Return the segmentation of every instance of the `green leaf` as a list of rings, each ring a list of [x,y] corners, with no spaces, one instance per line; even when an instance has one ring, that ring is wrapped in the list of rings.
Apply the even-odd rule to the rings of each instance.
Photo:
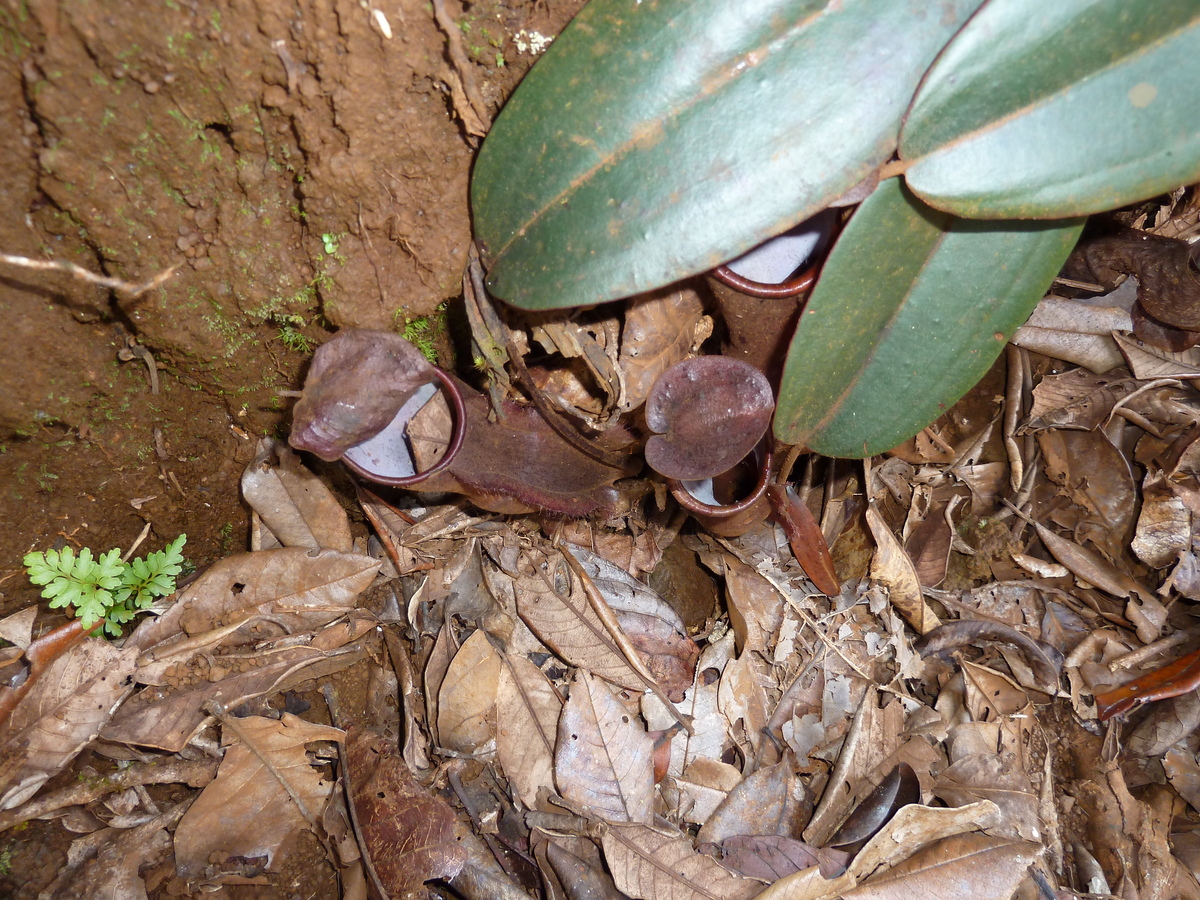
[[[905,123],[899,155],[911,163],[904,174],[913,192],[937,207],[962,216],[1051,218],[1089,214],[1134,202],[1200,179],[1200,81],[1195,64],[1200,54],[1200,3],[1159,0],[996,0],[985,5],[945,50],[924,81]]]
[[[765,0],[749,6],[724,0],[592,0],[564,31],[511,98],[480,150],[471,187],[474,221],[490,267],[489,287],[495,295],[527,309],[564,308],[632,295],[714,267],[823,208],[878,167],[894,153],[901,118],[926,67],[981,0],[947,0],[933,7],[925,0]]]
[[[985,222],[957,219],[924,206],[895,179],[885,180],[854,214],[833,249],[799,323],[786,361],[774,423],[776,438],[829,456],[862,457],[885,451],[907,439],[934,420],[983,376],[1015,329],[1022,324],[1054,278],[1077,238],[1083,222]]]

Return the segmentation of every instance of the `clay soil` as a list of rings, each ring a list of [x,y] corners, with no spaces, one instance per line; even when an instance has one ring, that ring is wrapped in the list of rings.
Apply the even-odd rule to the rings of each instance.
[[[20,565],[25,552],[56,547],[128,548],[149,524],[139,555],[187,533],[186,556],[199,567],[246,546],[248,514],[239,497],[239,478],[258,436],[287,434],[289,401],[279,393],[299,388],[312,348],[342,326],[403,329],[425,315],[440,327],[439,305],[457,297],[470,233],[468,182],[475,146],[455,111],[463,87],[429,5],[421,0],[394,0],[375,13],[366,0],[220,0],[202,4],[185,0],[0,0],[0,253],[70,261],[90,271],[138,283],[178,266],[163,286],[134,298],[61,274],[0,265],[0,311],[5,347],[0,369],[0,616],[39,602]],[[468,68],[492,114],[535,59],[515,39],[521,31],[555,35],[582,3],[446,0],[471,61]],[[0,877],[0,896],[33,897],[55,876],[73,836],[57,823],[38,823],[20,834],[0,836],[7,873]],[[118,354],[133,343],[149,352],[123,362]],[[64,621],[43,605],[38,628]],[[169,878],[151,896],[179,895]],[[154,393],[147,356],[153,359],[158,389]]]

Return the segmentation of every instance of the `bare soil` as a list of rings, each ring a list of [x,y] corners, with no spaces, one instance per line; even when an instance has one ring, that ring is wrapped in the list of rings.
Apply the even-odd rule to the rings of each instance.
[[[177,265],[166,284],[133,300],[64,274],[0,266],[0,311],[8,344],[0,368],[0,616],[40,601],[20,566],[25,552],[53,547],[128,548],[149,523],[139,555],[187,532],[186,556],[198,567],[245,547],[249,516],[239,497],[239,478],[259,435],[286,433],[288,401],[279,392],[298,389],[313,346],[342,326],[400,329],[457,296],[470,233],[467,188],[474,146],[454,111],[458,79],[429,4],[405,0],[378,8],[349,0],[82,3],[74,0],[0,0],[0,253],[71,261],[91,271],[139,283]],[[521,30],[554,36],[582,4],[579,0],[486,0],[477,4],[447,0],[471,58],[471,74],[492,114],[534,61],[513,39]],[[9,873],[0,878],[0,896],[35,897],[61,867],[71,835],[55,823],[39,823],[0,840]],[[132,341],[150,351],[159,391],[143,358],[117,358]],[[164,873],[151,896],[179,896],[182,886]],[[309,886],[303,896],[328,896],[329,885]],[[64,621],[45,609],[38,626]],[[273,891],[239,896],[291,896]]]

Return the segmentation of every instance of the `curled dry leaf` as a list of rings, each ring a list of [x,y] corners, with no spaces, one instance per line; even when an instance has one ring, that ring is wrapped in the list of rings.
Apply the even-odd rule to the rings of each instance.
[[[353,548],[348,517],[345,511],[324,482],[301,464],[299,456],[287,446],[268,438],[259,439],[254,458],[243,472],[241,483],[243,497],[283,546],[317,549],[328,548],[349,553]]]
[[[455,839],[455,815],[447,803],[420,785],[407,767],[393,742],[379,733],[351,727],[346,738],[347,780],[355,824],[364,853],[382,886],[395,898],[419,889],[425,881],[436,878],[453,879],[462,869],[466,861],[466,850]]]
[[[649,823],[653,817],[653,743],[638,720],[612,693],[604,684],[585,670],[579,670],[573,680],[571,692],[559,722],[555,762],[555,775],[561,795],[593,813],[611,822]]]
[[[246,861],[255,860],[259,872],[280,870],[279,854],[293,839],[296,831],[312,827],[321,818],[334,786],[307,755],[309,743],[342,740],[345,734],[339,729],[310,723],[285,712],[279,721],[257,715],[237,719],[237,738],[226,727],[224,737],[229,744],[215,780],[208,784],[181,820],[176,833],[175,854],[179,874],[214,885],[246,874]]]
[[[496,701],[497,732],[496,736],[497,754],[505,775],[514,786],[526,807],[533,809],[537,807],[537,794],[540,787],[553,788],[554,752],[562,703],[553,687],[542,672],[525,657],[505,655],[500,673]]]
[[[1075,535],[1078,540],[1090,539],[1111,558],[1120,558],[1132,526],[1136,492],[1127,460],[1100,431],[1067,431],[1054,429],[1038,433],[1037,439],[1045,460],[1047,476],[1064,491],[1076,505],[1088,512],[1076,526]]]
[[[671,367],[658,379],[646,402],[646,421],[653,434],[645,445],[646,462],[656,471],[668,477],[683,480],[701,480],[725,473],[751,452],[765,433],[774,411],[774,396],[765,375],[746,363],[723,356],[704,356],[683,361]]]
[[[696,852],[690,839],[680,833],[666,833],[644,825],[611,825],[602,840],[605,857],[618,888],[630,896],[647,900],[749,900],[761,892],[762,884],[731,873],[710,857]]]
[[[910,625],[920,634],[925,634],[941,624],[937,617],[924,601],[920,582],[914,566],[897,539],[879,514],[872,507],[866,510],[866,519],[877,548],[871,564],[871,578],[887,588],[890,601]]]
[[[563,886],[569,900],[629,900],[628,896],[618,890],[611,876],[586,862],[552,840],[547,846],[547,859]]]
[[[475,754],[494,750],[497,688],[502,666],[500,655],[492,646],[485,631],[477,629],[462,645],[451,661],[438,692],[438,736],[443,747],[466,754]]]
[[[88,638],[53,660],[0,728],[0,810],[11,809],[29,799],[50,778],[58,773],[86,746],[93,741],[133,686],[130,676],[135,666],[137,648],[118,649],[103,639]]]
[[[1118,234],[1090,240],[1083,248],[1083,254],[1094,278],[1102,284],[1112,285],[1120,275],[1133,275],[1139,280],[1138,302],[1145,312],[1159,321],[1183,329],[1200,332],[1200,275],[1191,257],[1191,246],[1185,241],[1128,229]]]
[[[739,835],[725,840],[721,845],[723,865],[741,875],[771,883],[800,871],[817,866],[827,879],[843,872],[850,855],[844,851],[831,848],[814,848],[796,839],[778,835],[753,836]]]
[[[902,863],[844,894],[845,900],[898,900],[919,896],[931,900],[991,900],[1012,895],[1027,876],[1027,869],[1043,852],[1042,845],[975,834],[968,834],[949,838],[918,851]]]
[[[984,641],[1001,641],[1012,644],[1022,650],[1042,689],[1052,694],[1057,692],[1063,661],[1062,654],[1056,648],[1031,638],[1027,635],[1003,623],[985,620],[961,620],[945,624],[923,636],[914,647],[923,656],[934,654],[943,654],[960,647],[977,646]]]
[[[1200,649],[1197,649],[1162,667],[1128,682],[1113,690],[1096,694],[1095,699],[1101,722],[1127,712],[1150,701],[1175,697],[1200,687]]]
[[[867,843],[902,807],[921,802],[921,788],[915,772],[907,763],[900,763],[892,769],[873,791],[856,806],[828,842],[832,846],[854,852]]]

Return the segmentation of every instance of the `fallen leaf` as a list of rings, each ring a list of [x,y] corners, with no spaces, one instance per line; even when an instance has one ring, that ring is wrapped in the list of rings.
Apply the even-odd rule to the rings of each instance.
[[[630,298],[626,305],[624,325],[622,330],[619,364],[625,383],[625,394],[618,407],[623,412],[635,409],[643,404],[655,382],[669,367],[686,358],[704,337],[697,332],[705,318],[703,305],[695,290],[688,288],[669,288]]]
[[[559,722],[555,759],[555,776],[561,795],[608,821],[649,823],[653,816],[653,745],[643,726],[602,682],[595,679],[585,670],[579,670],[573,680],[571,692]]]
[[[871,564],[871,578],[887,588],[889,599],[909,624],[920,634],[926,634],[941,623],[923,599],[921,585],[914,566],[897,539],[875,509],[867,507],[866,519],[877,548]]]
[[[776,764],[759,770],[749,775],[729,793],[726,799],[705,823],[697,835],[697,842],[720,844],[737,835],[773,835],[790,836],[798,832],[808,811],[796,798],[800,789],[793,769],[794,761],[790,756]]]
[[[611,825],[602,840],[605,857],[618,888],[630,896],[647,900],[749,900],[761,892],[762,884],[730,873],[710,857],[696,852],[690,840],[681,834],[664,833],[644,825]]]
[[[346,744],[347,784],[360,841],[370,866],[386,891],[396,898],[418,890],[425,881],[436,878],[451,880],[462,870],[467,858],[465,848],[455,840],[455,814],[447,803],[418,783],[400,756],[394,742],[375,732],[355,727],[347,731]]]
[[[134,669],[137,652],[135,647],[120,649],[100,638],[88,638],[55,659],[0,726],[0,810],[12,809],[32,797],[48,779],[60,772],[85,747],[92,742],[133,687],[130,676]]]
[[[721,845],[723,865],[746,877],[758,879],[770,883],[811,867],[819,867],[826,877],[833,877],[843,871],[850,854],[833,848],[814,848],[794,838],[778,835],[752,836],[741,835],[726,839]]]
[[[1135,488],[1127,461],[1102,432],[1049,430],[1037,434],[1037,440],[1045,460],[1047,476],[1077,505],[1089,513],[1075,527],[1076,540],[1090,539],[1111,558],[1119,558],[1125,546],[1132,525],[1135,506]]]
[[[1191,545],[1191,518],[1188,509],[1167,483],[1163,472],[1153,471],[1147,473],[1142,486],[1142,502],[1131,547],[1137,557],[1152,568],[1162,568],[1177,560]]]
[[[537,808],[537,795],[540,787],[553,788],[554,752],[562,703],[553,687],[542,672],[525,657],[505,655],[499,675],[496,702],[497,731],[496,736],[497,754],[505,775],[514,786],[523,803],[530,809]]]
[[[922,849],[902,863],[844,894],[845,900],[897,900],[918,897],[934,900],[994,900],[1012,895],[1027,876],[1027,869],[1043,852],[1041,845],[990,837],[985,835],[960,835]]]
[[[477,629],[462,645],[451,661],[438,692],[438,732],[440,743],[448,749],[471,755],[491,752],[494,748],[497,687],[502,665],[500,655],[492,646],[485,631]]]
[[[288,446],[263,437],[257,444],[255,456],[243,473],[241,483],[243,496],[282,545],[314,549],[327,548],[350,553],[353,546],[347,514],[324,482],[304,466],[297,455]]]
[[[809,508],[790,487],[776,484],[767,487],[767,495],[770,500],[774,516],[783,528],[792,551],[805,573],[820,591],[829,596],[838,596],[841,588],[827,543],[818,523]]]
[[[215,780],[206,786],[179,823],[175,836],[175,858],[181,876],[210,884],[222,884],[229,875],[236,878],[246,874],[245,863],[253,859],[259,872],[279,872],[281,853],[294,838],[295,831],[313,827],[321,818],[334,786],[307,755],[308,744],[324,741],[341,741],[345,735],[340,729],[309,723],[285,712],[278,721],[256,715],[236,719],[236,733],[227,725],[222,731],[227,748]]]

